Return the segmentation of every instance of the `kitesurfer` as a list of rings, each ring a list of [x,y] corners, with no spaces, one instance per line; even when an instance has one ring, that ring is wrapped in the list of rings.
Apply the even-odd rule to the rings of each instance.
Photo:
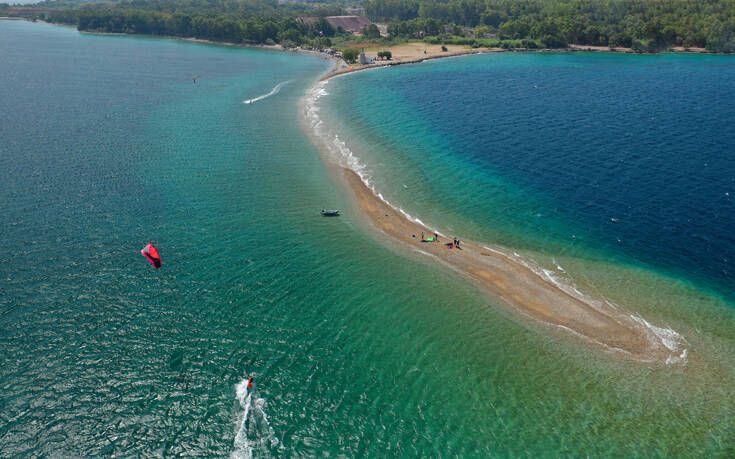
[[[252,389],[252,384],[253,378],[251,377],[249,377],[248,382],[247,388],[250,389]]]
[[[141,250],[141,254],[147,258],[153,265],[158,270],[161,266],[161,259],[159,254],[157,250],[154,245],[149,243]]]

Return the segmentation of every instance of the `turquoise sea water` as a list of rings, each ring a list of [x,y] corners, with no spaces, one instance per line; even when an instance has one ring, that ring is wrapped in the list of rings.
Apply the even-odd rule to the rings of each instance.
[[[0,418],[0,456],[73,456],[114,455],[285,456],[305,455],[388,456],[644,456],[732,454],[735,425],[731,389],[734,324],[731,307],[696,279],[665,277],[638,264],[608,264],[610,250],[588,232],[582,249],[570,249],[560,236],[551,255],[579,282],[594,286],[655,323],[675,329],[687,339],[691,350],[687,363],[662,368],[624,362],[514,317],[460,278],[382,244],[350,210],[352,205],[302,128],[298,103],[329,65],[315,56],[210,46],[150,38],[82,35],[71,29],[40,24],[0,21],[0,50],[4,80],[0,88]],[[374,176],[387,195],[398,197],[403,184],[430,189],[452,202],[452,189],[437,179],[410,174],[410,144],[424,149],[420,135],[407,142],[347,117],[361,113],[359,97],[345,97],[345,112],[337,105],[323,108],[344,116],[332,125],[360,151],[363,137],[380,145],[396,142],[391,164],[403,164],[405,174]],[[461,228],[470,237],[515,247],[544,263],[540,231],[520,218],[508,222],[517,232],[486,222],[487,213],[450,212],[442,202],[414,199],[405,209],[440,226]],[[158,245],[164,266],[156,272],[138,252],[147,241]],[[374,91],[372,99],[398,116],[407,102]],[[512,190],[529,186],[517,177],[497,176],[496,182]],[[322,219],[317,211],[330,206],[347,210],[340,219]],[[407,126],[447,138],[419,117]],[[255,389],[246,394],[241,384],[246,374],[255,376]],[[420,66],[385,75],[399,83],[404,72],[422,71]],[[577,223],[554,216],[554,225],[576,229]],[[362,158],[370,166],[383,149],[374,148]],[[536,195],[516,195],[517,202],[535,202]],[[270,93],[281,82],[280,90],[251,104],[241,103]],[[359,84],[352,76],[331,83]],[[511,55],[532,68],[527,56]],[[640,263],[665,266],[643,256]]]

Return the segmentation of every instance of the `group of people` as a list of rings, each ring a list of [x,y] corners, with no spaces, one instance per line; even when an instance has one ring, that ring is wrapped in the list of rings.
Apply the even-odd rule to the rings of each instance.
[[[439,242],[439,238],[438,233],[435,232],[433,237],[425,238],[424,232],[421,232],[421,242]],[[449,248],[456,248],[461,250],[460,239],[454,238],[452,243],[446,243],[445,245]],[[415,233],[412,237],[416,237]]]

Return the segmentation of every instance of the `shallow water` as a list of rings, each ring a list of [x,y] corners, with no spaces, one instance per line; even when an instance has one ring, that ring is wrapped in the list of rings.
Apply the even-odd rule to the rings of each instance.
[[[623,362],[509,314],[460,278],[387,248],[364,230],[362,222],[300,127],[298,102],[328,65],[314,56],[219,47],[150,38],[83,35],[65,27],[0,21],[0,40],[5,82],[0,88],[0,350],[0,455],[154,455],[266,456],[317,455],[477,456],[725,454],[732,447],[733,417],[731,380],[733,323],[730,307],[688,281],[664,277],[647,269],[563,256],[555,258],[569,273],[585,272],[583,281],[625,303],[653,288],[662,293],[634,310],[683,334],[692,348],[687,364],[650,368]],[[156,272],[138,252],[147,241],[158,245],[164,266]],[[345,208],[340,219],[321,219],[319,208]],[[255,388],[246,394],[241,384],[246,374],[255,376]],[[278,92],[253,104],[241,103],[267,94],[285,80]],[[685,298],[690,306],[666,309]]]

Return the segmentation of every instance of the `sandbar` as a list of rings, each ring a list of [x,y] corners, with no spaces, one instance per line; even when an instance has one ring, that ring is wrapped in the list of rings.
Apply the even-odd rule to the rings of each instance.
[[[351,192],[359,212],[367,224],[377,230],[369,233],[376,234],[381,241],[392,240],[399,243],[390,245],[420,255],[420,259],[434,266],[449,268],[474,284],[521,320],[530,320],[573,337],[615,356],[648,364],[683,364],[687,362],[688,345],[685,339],[674,330],[654,325],[635,313],[634,309],[580,291],[570,284],[553,276],[529,259],[507,249],[465,240],[461,234],[439,235],[439,241],[422,242],[422,232],[427,239],[440,231],[428,227],[391,205],[350,166],[356,160],[350,154],[348,158],[340,146],[335,157],[334,144],[336,140],[318,129],[325,122],[318,117],[319,109],[314,103],[323,93],[324,81],[345,73],[333,70],[322,77],[307,97],[303,98],[304,127],[327,165]],[[462,239],[461,248],[447,246],[455,237]],[[454,50],[458,54],[470,53],[475,50]],[[433,53],[428,59],[442,56]],[[365,66],[367,70],[378,66]]]
[[[348,168],[341,168],[342,174],[354,196],[359,207],[372,225],[383,234],[431,257],[431,261],[439,262],[460,273],[513,310],[544,324],[562,328],[586,341],[625,358],[646,362],[668,363],[686,356],[686,351],[679,348],[672,349],[655,334],[646,322],[603,301],[586,302],[582,297],[572,295],[539,274],[524,260],[502,250],[491,249],[474,243],[461,241],[461,249],[446,246],[453,241],[453,237],[439,236],[439,241],[423,243],[420,236],[423,232],[426,238],[434,236],[434,230],[412,221],[388,203],[377,196],[362,180],[358,174]]]

